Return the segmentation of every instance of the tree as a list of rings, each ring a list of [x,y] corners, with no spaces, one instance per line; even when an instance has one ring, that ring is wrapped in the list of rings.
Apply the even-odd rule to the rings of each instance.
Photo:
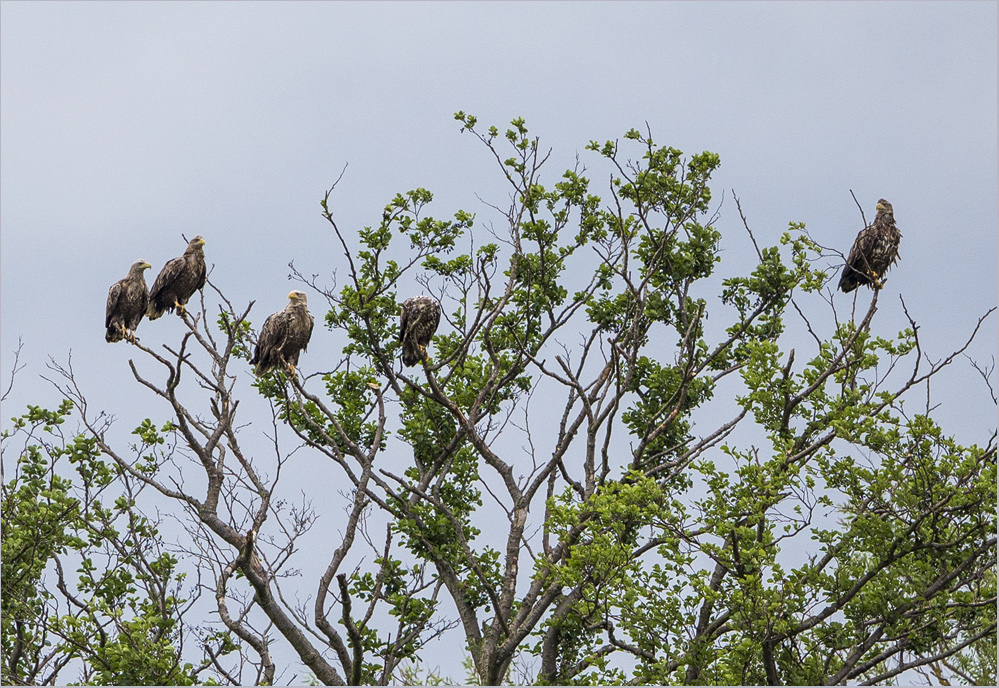
[[[108,481],[130,495],[154,494],[188,524],[180,543],[221,625],[175,626],[205,656],[183,674],[236,682],[251,665],[255,680],[272,683],[279,668],[272,647],[286,647],[323,684],[381,683],[412,674],[428,641],[461,635],[479,682],[495,685],[530,666],[538,683],[801,683],[882,682],[921,666],[943,667],[954,677],[996,651],[996,432],[980,444],[962,445],[915,405],[934,378],[966,350],[991,310],[951,355],[933,364],[922,350],[916,322],[892,338],[875,329],[880,292],[863,292],[848,319],[841,317],[821,263],[833,255],[793,222],[777,246],[757,247],[758,264],[747,274],[717,281],[721,236],[714,226],[708,182],[720,159],[708,151],[688,158],[633,129],[621,141],[591,142],[586,150],[611,172],[607,198],[598,197],[579,164],[554,183],[542,181],[547,156],[519,118],[502,134],[459,112],[455,117],[494,157],[513,191],[503,230],[483,245],[472,214],[459,210],[448,220],[426,215],[433,195],[421,188],[394,197],[377,225],[353,232],[337,224],[332,186],[322,201],[323,216],[343,255],[343,283],[329,286],[292,268],[293,276],[327,301],[324,336],[341,337],[344,357],[330,371],[300,375],[276,371],[252,383],[272,409],[267,428],[237,420],[254,335],[249,306],[236,308],[210,280],[212,302],[183,317],[188,329],[179,344],[158,351],[136,342],[142,359],[130,362],[133,379],[169,404],[170,418],[144,422],[131,449],[113,441],[109,417],[91,411],[70,367],[53,365],[60,390],[75,408],[91,462],[107,461]],[[309,504],[292,508],[280,472],[292,456],[332,462],[348,487],[338,536],[320,552],[326,570],[291,595],[298,544],[320,515]],[[444,321],[422,366],[405,370],[398,362],[397,305],[417,283],[441,301]],[[36,625],[52,618],[40,552],[27,584]],[[13,642],[8,622],[28,614],[4,607],[4,643]],[[93,668],[98,653],[75,654]],[[331,362],[302,361],[323,370]]]
[[[181,662],[184,634],[179,624],[187,603],[176,594],[185,574],[177,571],[177,559],[163,550],[156,526],[135,507],[145,487],[102,457],[96,440],[81,433],[68,439],[61,428],[74,406],[67,399],[53,412],[33,405],[2,434],[2,450],[21,444],[12,479],[2,484],[2,639],[4,684],[52,684],[74,660],[83,660],[80,679],[90,685],[136,684],[193,685],[202,670]],[[77,560],[79,580],[73,585],[63,561]],[[67,461],[80,481],[75,484],[59,471]],[[103,500],[113,484],[121,490],[110,507]],[[43,578],[48,567],[52,575]]]

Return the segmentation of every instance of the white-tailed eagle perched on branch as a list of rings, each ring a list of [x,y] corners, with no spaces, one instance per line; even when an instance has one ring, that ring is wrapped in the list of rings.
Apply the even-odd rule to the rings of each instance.
[[[877,213],[871,225],[860,231],[851,249],[839,283],[839,288],[846,293],[853,291],[857,286],[866,285],[874,289],[881,289],[888,269],[899,257],[898,250],[901,234],[894,222],[892,204],[881,198],[876,205]]]
[[[294,375],[301,351],[306,350],[314,327],[314,319],[307,307],[307,295],[300,291],[293,291],[288,294],[289,301],[285,308],[269,316],[261,329],[251,363],[255,366],[255,372],[259,377],[280,366],[286,367]]]
[[[147,317],[152,321],[162,316],[164,312],[177,310],[182,314],[186,312],[185,307],[192,294],[203,288],[206,278],[206,266],[203,248],[205,241],[201,236],[195,236],[189,243],[183,255],[168,261],[160,272],[150,290]]]
[[[399,338],[402,344],[402,355],[403,365],[412,366],[423,360],[427,360],[426,348],[429,344],[440,322],[441,312],[440,304],[434,299],[428,296],[422,295],[406,299],[401,306]]]
[[[112,343],[125,339],[135,341],[135,330],[146,312],[148,301],[148,293],[143,271],[152,267],[146,260],[139,260],[133,263],[127,276],[114,284],[109,290],[106,308],[106,341]]]

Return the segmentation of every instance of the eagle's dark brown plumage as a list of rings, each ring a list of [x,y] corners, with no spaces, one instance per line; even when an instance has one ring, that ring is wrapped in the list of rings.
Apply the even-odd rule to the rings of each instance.
[[[440,322],[441,312],[440,304],[434,299],[428,296],[422,295],[407,299],[401,306],[399,339],[402,343],[403,352],[402,356],[403,364],[410,367],[427,358],[426,348],[429,344]]]
[[[144,260],[139,260],[133,263],[127,276],[113,284],[109,290],[106,308],[106,341],[112,343],[127,339],[135,341],[134,332],[146,311],[148,300],[147,286],[142,272],[152,266]]]
[[[899,257],[898,250],[901,234],[894,222],[892,204],[881,198],[876,205],[877,213],[873,222],[858,234],[848,256],[839,284],[839,289],[847,293],[862,285],[867,285],[875,289],[881,289],[888,269]]]
[[[301,351],[306,350],[313,330],[314,320],[307,307],[307,295],[300,291],[293,291],[288,294],[289,302],[285,308],[269,316],[261,329],[251,363],[255,366],[255,372],[259,377],[280,366],[290,368],[290,372],[294,374]]]
[[[150,289],[147,316],[150,320],[155,320],[168,311],[172,312],[176,309],[182,313],[186,312],[185,307],[192,294],[203,288],[206,278],[206,264],[203,249],[205,241],[201,236],[196,236],[189,243],[183,255],[168,261],[160,272]]]

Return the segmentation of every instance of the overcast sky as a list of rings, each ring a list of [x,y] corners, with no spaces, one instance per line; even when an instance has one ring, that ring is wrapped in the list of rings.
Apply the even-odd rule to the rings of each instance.
[[[507,193],[486,150],[458,128],[451,115],[460,108],[500,127],[517,115],[555,152],[549,174],[570,165],[590,139],[609,140],[647,122],[657,140],[690,153],[710,149],[722,157],[713,185],[717,199],[735,189],[759,239],[772,244],[790,221],[801,221],[824,244],[847,251],[861,223],[849,191],[853,189],[870,218],[878,197],[892,201],[904,239],[883,309],[896,309],[900,292],[940,353],[996,300],[996,3],[438,3],[2,3],[2,137],[0,227],[2,231],[2,361],[23,337],[31,369],[72,349],[75,361],[105,379],[131,352],[104,344],[102,326],[107,289],[139,257],[154,264],[147,280],[185,247],[180,234],[205,236],[216,279],[237,301],[257,300],[258,318],[282,307],[289,288],[287,263],[292,260],[306,272],[331,273],[338,257],[319,213],[318,199],[348,162],[334,208],[345,228],[377,223],[386,202],[397,192],[423,185],[438,196],[433,211],[446,216],[461,206],[488,220],[490,211],[475,196],[499,200]],[[718,225],[726,237],[725,269],[734,274],[747,256],[734,203],[726,204]]]
[[[126,363],[134,349],[103,342],[106,290],[140,257],[153,263],[146,280],[185,248],[181,235],[203,235],[216,282],[239,304],[256,298],[255,322],[283,306],[290,288],[287,263],[327,276],[343,263],[319,213],[319,199],[348,163],[332,207],[343,228],[376,224],[393,194],[422,185],[437,194],[432,212],[446,217],[459,207],[495,220],[477,196],[500,202],[508,193],[488,152],[452,119],[458,109],[501,127],[519,115],[553,152],[549,181],[581,155],[588,141],[613,139],[647,122],[656,140],[690,153],[709,149],[722,157],[713,185],[716,199],[727,196],[717,226],[723,234],[725,274],[735,274],[755,261],[730,196],[735,189],[760,243],[773,244],[791,221],[805,222],[815,239],[846,252],[862,224],[850,188],[872,219],[877,198],[889,199],[903,235],[900,258],[881,298],[882,334],[893,336],[905,323],[898,297],[902,293],[932,357],[943,357],[963,342],[979,316],[997,302],[997,3],[971,3],[451,3],[57,3],[4,1],[0,6],[0,356],[5,383],[19,336],[27,365],[2,413],[6,420],[28,403],[50,403],[55,394],[38,378],[49,355],[64,362],[70,350],[84,386],[105,404],[131,383]],[[995,423],[995,407],[982,405],[973,370],[964,362],[939,391],[949,429],[983,441]],[[175,318],[140,325],[138,334],[148,346],[176,340],[181,326]],[[993,316],[973,354],[987,362],[996,348],[996,323]],[[302,366],[319,370],[323,332],[318,330]]]

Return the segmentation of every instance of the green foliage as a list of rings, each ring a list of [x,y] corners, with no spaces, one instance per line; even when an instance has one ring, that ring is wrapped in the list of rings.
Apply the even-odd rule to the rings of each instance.
[[[109,487],[125,477],[117,467],[103,460],[95,438],[84,434],[65,437],[60,428],[72,411],[72,404],[65,400],[55,412],[32,406],[2,436],[4,450],[20,439],[23,443],[14,468],[14,477],[3,485],[2,554],[2,636],[4,684],[51,680],[56,675],[44,656],[52,653],[65,659],[55,664],[56,670],[70,659],[82,659],[85,681],[95,685],[190,685],[198,681],[190,663],[181,663],[177,646],[180,608],[186,601],[173,593],[185,575],[176,571],[177,558],[160,550],[157,527],[137,510],[133,492],[127,490],[107,503]],[[149,448],[165,443],[161,432],[170,432],[170,424],[158,431],[148,419],[133,432]],[[61,595],[70,602],[69,611],[59,611],[53,578],[58,578]],[[61,562],[79,561],[75,583],[66,576]],[[77,476],[79,487],[58,468],[64,458]],[[139,464],[138,468],[152,472],[151,463]]]
[[[722,265],[724,245],[709,186],[721,160],[711,151],[688,156],[633,128],[617,140],[586,145],[587,161],[550,177],[543,168],[550,157],[522,118],[482,130],[475,116],[458,111],[461,129],[487,147],[512,191],[494,242],[482,244],[476,217],[462,209],[433,216],[433,193],[420,187],[392,197],[377,224],[359,229],[338,227],[326,194],[321,207],[344,253],[323,323],[342,344],[343,357],[325,374],[293,379],[280,369],[252,383],[313,456],[333,460],[349,496],[348,523],[318,556],[333,558],[312,617],[291,609],[276,584],[314,515],[306,509],[283,521],[276,477],[263,477],[253,451],[236,451],[234,432],[211,435],[211,420],[175,407],[177,424],[146,419],[133,431],[130,462],[105,462],[102,433],[61,434],[71,403],[52,411],[31,406],[2,437],[23,442],[14,477],[3,490],[3,648],[5,682],[43,681],[37,668],[48,653],[82,663],[87,683],[194,683],[205,679],[178,650],[185,635],[182,563],[161,549],[157,525],[139,511],[141,491],[153,482],[161,495],[178,500],[220,551],[218,568],[244,586],[240,637],[254,637],[263,615],[270,624],[257,638],[265,647],[282,633],[315,675],[333,683],[339,669],[322,670],[333,653],[349,681],[449,682],[420,664],[427,643],[458,625],[464,632],[469,684],[795,684],[884,682],[929,660],[935,677],[991,680],[995,670],[996,445],[958,442],[929,416],[904,407],[954,356],[906,378],[902,368],[923,358],[915,324],[891,337],[875,327],[876,294],[866,315],[844,320],[828,296],[824,250],[794,221],[754,247],[752,267]],[[442,321],[423,364],[404,368],[399,361],[398,305],[418,285],[441,301]],[[227,357],[249,358],[252,328],[228,309],[217,318],[226,351],[208,351],[224,391],[209,385],[213,421],[231,422]],[[372,511],[387,528],[386,544],[328,587],[356,539],[372,546]],[[208,499],[174,492],[199,481],[170,472],[188,444],[207,473]],[[199,627],[199,643],[213,658],[246,649],[230,634]],[[251,520],[260,537],[249,554],[240,544]],[[811,315],[827,301],[829,321]],[[610,178],[603,193],[590,181]]]
[[[361,647],[365,655],[379,659],[384,663],[390,663],[397,658],[409,658],[415,661],[418,657],[418,653],[425,643],[421,630],[432,622],[437,612],[438,602],[428,597],[411,595],[412,584],[423,580],[425,573],[422,566],[406,568],[399,559],[381,557],[373,562],[379,567],[377,575],[369,573],[356,573],[351,577],[350,594],[360,600],[369,603],[378,600],[387,602],[389,615],[396,620],[398,633],[395,638],[381,636],[376,628],[368,625],[368,619],[354,621],[361,639]],[[362,672],[362,682],[367,684],[376,682],[382,666],[374,662],[365,662]]]
[[[232,313],[221,309],[216,323],[220,331],[225,333],[232,342],[232,353],[239,359],[250,360],[252,356],[254,343],[252,335],[252,326],[250,321],[244,318],[240,319],[234,318]]]

